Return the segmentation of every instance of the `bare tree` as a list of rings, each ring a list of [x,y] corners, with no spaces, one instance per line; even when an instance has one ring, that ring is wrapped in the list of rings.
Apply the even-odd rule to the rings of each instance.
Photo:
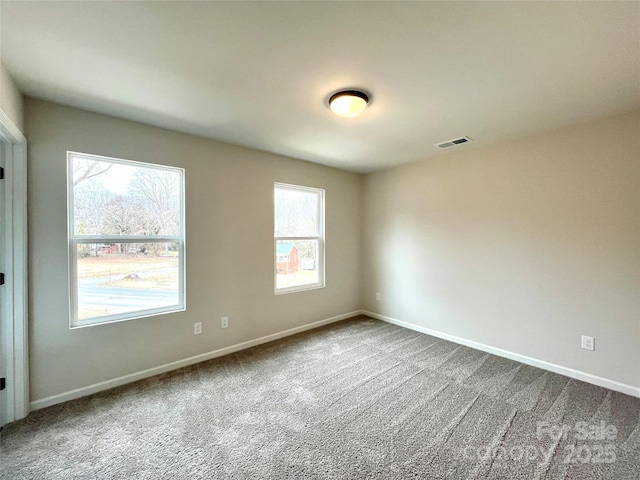
[[[306,194],[299,192],[294,192],[279,190],[275,190],[275,201],[276,205],[275,214],[275,236],[315,236],[317,223],[317,197],[312,194]]]
[[[165,235],[178,233],[180,217],[180,192],[179,177],[177,173],[164,170],[138,167],[123,167],[130,169],[130,173],[117,170],[123,177],[119,184],[117,178],[111,178],[116,170],[112,170],[111,176],[107,173],[114,164],[105,162],[75,159],[73,167],[74,171],[74,229],[78,234],[109,235]],[[117,193],[110,180],[114,181],[120,191],[126,187],[126,193]]]
[[[275,189],[275,236],[279,237],[294,236],[317,236],[317,228],[318,198],[315,194]],[[308,258],[315,259],[315,249],[312,242],[308,241],[296,241],[295,244],[301,258]]]
[[[75,229],[76,233],[99,234],[107,208],[110,203],[116,195],[108,189],[100,178],[94,176],[76,185],[74,189],[74,199]]]
[[[178,234],[179,222],[180,187],[178,181],[179,177],[177,173],[162,170],[140,169],[134,175],[129,186],[129,194],[143,205],[149,217],[153,218],[158,226],[158,234]]]
[[[149,217],[148,213],[142,208],[140,204],[127,197],[119,195],[113,198],[106,209],[103,221],[100,229],[102,234],[113,235],[142,235],[157,234],[158,227]]]
[[[73,181],[74,187],[84,181],[107,172],[114,164],[110,163],[107,165],[103,162],[88,160],[83,160],[81,161],[76,159],[74,163]]]

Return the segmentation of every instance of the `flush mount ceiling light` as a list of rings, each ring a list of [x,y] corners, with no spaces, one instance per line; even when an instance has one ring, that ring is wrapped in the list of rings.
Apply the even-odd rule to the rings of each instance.
[[[329,105],[331,109],[336,115],[344,117],[353,117],[358,115],[366,109],[370,98],[363,92],[354,90],[347,90],[334,93],[329,100]]]

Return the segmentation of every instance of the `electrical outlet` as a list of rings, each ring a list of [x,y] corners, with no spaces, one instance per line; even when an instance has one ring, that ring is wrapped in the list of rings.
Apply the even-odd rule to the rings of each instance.
[[[382,293],[378,292],[376,294],[376,300],[379,301],[381,300],[381,294]]]
[[[221,320],[221,328],[228,328],[229,324],[229,318],[227,317],[222,317]]]
[[[198,335],[202,333],[202,322],[195,322],[193,326],[193,331],[194,335]]]
[[[583,335],[581,340],[581,348],[587,350],[594,351],[595,349],[595,341],[594,337],[586,336]]]

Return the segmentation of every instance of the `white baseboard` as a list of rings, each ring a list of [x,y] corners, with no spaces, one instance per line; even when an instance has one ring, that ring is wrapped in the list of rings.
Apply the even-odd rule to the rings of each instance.
[[[360,313],[393,324],[466,346],[525,364],[536,367],[556,373],[582,381],[640,398],[640,388],[559,365],[512,352],[438,331],[429,328],[392,318],[387,316],[364,310]]]
[[[299,333],[362,314],[360,310],[329,318],[269,335],[212,351],[202,354],[119,377],[30,402],[30,407],[32,411],[86,396],[102,391],[147,378],[232,353]]]

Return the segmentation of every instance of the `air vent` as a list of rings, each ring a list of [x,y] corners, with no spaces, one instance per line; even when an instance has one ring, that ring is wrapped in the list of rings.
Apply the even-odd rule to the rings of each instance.
[[[472,141],[472,139],[468,137],[464,136],[466,137],[463,137],[444,142],[437,144],[434,145],[439,148],[444,149]]]

